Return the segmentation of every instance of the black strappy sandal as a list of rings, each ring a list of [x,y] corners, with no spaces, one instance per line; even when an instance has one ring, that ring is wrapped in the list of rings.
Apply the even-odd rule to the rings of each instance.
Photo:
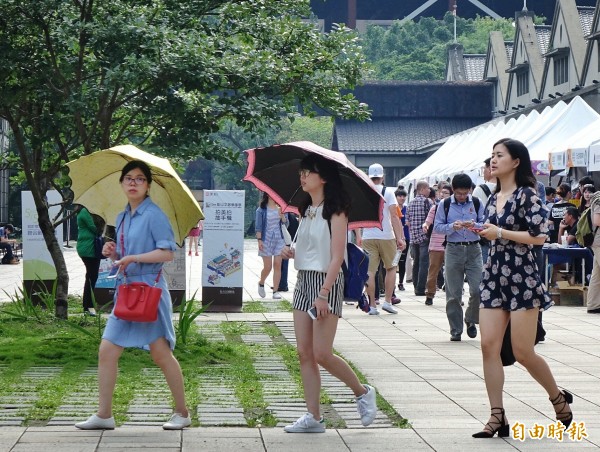
[[[510,427],[505,417],[505,410],[499,407],[491,408],[491,417],[495,419],[495,421],[491,421],[486,424],[483,431],[476,433],[471,436],[474,438],[490,438],[494,437],[497,432],[499,437],[508,437],[510,433]],[[497,424],[499,425],[495,428],[491,425],[495,425]],[[499,410],[499,412],[494,413],[494,410]]]

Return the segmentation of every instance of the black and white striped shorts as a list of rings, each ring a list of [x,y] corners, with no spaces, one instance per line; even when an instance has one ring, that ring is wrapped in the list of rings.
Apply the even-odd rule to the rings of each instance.
[[[314,300],[318,297],[321,288],[326,278],[326,273],[323,272],[299,270],[297,274],[297,280],[293,297],[293,308],[302,311],[308,311],[313,305]],[[342,306],[344,286],[344,281],[343,272],[340,272],[336,280],[329,293],[328,302],[332,309],[332,312],[340,318],[342,315]]]

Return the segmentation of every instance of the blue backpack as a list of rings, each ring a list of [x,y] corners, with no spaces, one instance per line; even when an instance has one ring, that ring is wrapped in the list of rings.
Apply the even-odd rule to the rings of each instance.
[[[364,288],[368,278],[368,273],[369,257],[367,253],[359,247],[353,243],[347,243],[347,252],[348,260],[342,264],[342,268],[344,275],[344,299],[360,301],[363,296]]]
[[[358,301],[358,307],[367,313],[370,309],[368,299],[364,291],[365,285],[368,279],[368,272],[369,258],[368,253],[353,243],[349,242],[346,246],[347,250],[347,261],[342,262],[342,269],[344,276],[344,299]],[[331,235],[331,224],[328,219],[329,230]]]

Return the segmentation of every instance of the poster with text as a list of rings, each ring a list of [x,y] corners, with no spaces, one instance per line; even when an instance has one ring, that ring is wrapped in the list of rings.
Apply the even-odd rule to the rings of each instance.
[[[244,217],[245,197],[245,192],[237,190],[204,190],[204,216],[202,282],[202,287],[226,287],[230,288],[243,286]]]
[[[588,160],[588,171],[600,171],[600,144],[594,144],[589,147]]]
[[[21,197],[22,205],[22,231],[23,253],[23,279],[27,281],[40,280],[54,280],[58,276],[55,267],[38,222],[38,216],[32,193],[29,191],[22,191]],[[49,214],[50,218],[56,217],[60,210],[60,204],[62,201],[62,197],[58,191],[47,191],[47,203],[54,206],[49,208]],[[63,245],[63,228],[62,224],[55,228],[55,235],[61,249]]]

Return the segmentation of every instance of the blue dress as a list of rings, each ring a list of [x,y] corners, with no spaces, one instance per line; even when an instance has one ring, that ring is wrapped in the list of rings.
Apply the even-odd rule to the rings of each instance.
[[[124,246],[127,255],[143,254],[158,249],[176,250],[173,231],[168,218],[160,208],[148,197],[138,207],[132,217],[129,204],[117,217],[116,230],[117,254],[123,256],[121,244],[121,231],[123,231]],[[155,322],[132,322],[119,319],[114,315],[114,310],[110,315],[102,337],[119,347],[136,347],[149,350],[149,345],[163,336],[169,343],[171,350],[175,348],[175,334],[172,319],[172,304],[167,282],[162,273],[157,286],[163,289],[159,305],[158,318]],[[128,282],[144,282],[153,286],[158,273],[162,267],[163,263],[133,263],[127,266],[126,272]],[[124,274],[118,274],[117,287],[124,282]],[[117,304],[117,292],[113,301]]]

